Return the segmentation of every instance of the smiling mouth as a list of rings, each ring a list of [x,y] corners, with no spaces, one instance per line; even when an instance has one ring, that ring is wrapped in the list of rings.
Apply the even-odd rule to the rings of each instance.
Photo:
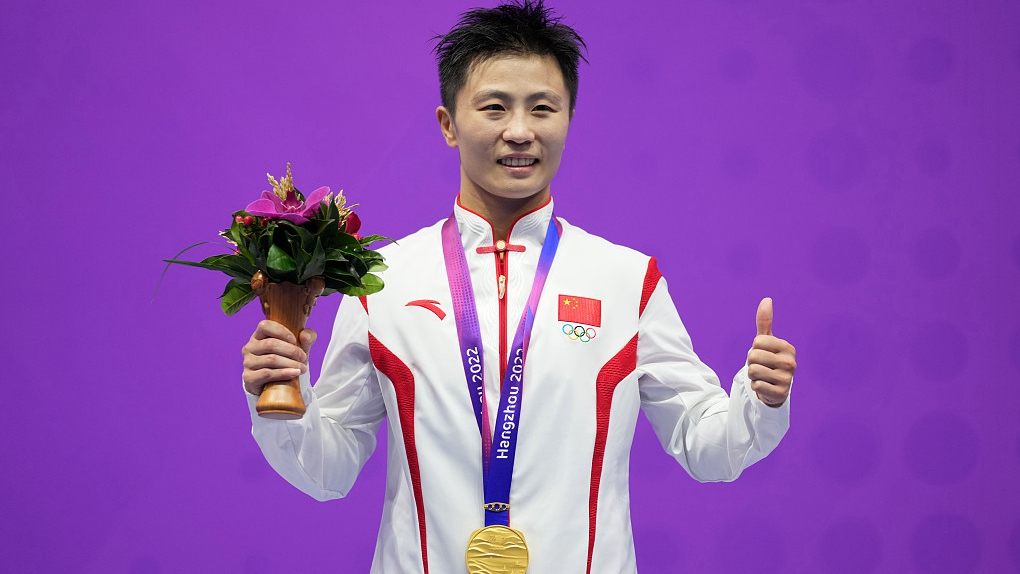
[[[523,167],[530,166],[538,162],[538,158],[524,158],[510,157],[508,158],[503,158],[498,160],[498,163],[504,166],[511,167]]]

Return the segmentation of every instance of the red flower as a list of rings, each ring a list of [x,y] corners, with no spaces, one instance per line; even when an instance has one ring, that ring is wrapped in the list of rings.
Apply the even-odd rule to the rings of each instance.
[[[356,232],[361,228],[361,222],[359,217],[353,212],[349,212],[344,221],[344,232],[353,235],[357,238],[359,238]]]

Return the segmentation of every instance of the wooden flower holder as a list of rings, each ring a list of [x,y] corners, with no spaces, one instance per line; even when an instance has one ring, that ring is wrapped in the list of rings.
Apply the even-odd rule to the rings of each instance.
[[[302,284],[286,283],[270,283],[259,270],[252,279],[251,285],[255,294],[259,296],[263,311],[267,319],[280,323],[292,332],[296,340],[300,342],[300,334],[318,297],[324,289],[324,278],[315,276]],[[280,420],[294,420],[302,417],[307,410],[300,391],[299,379],[269,383],[264,386],[255,409],[261,417]]]

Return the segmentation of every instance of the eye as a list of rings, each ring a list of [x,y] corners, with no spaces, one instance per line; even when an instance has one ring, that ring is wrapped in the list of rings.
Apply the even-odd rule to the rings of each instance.
[[[538,104],[533,109],[534,112],[553,112],[555,111],[551,106],[544,104]]]
[[[483,107],[482,110],[485,111],[504,111],[504,107],[500,104],[490,104],[488,105]]]

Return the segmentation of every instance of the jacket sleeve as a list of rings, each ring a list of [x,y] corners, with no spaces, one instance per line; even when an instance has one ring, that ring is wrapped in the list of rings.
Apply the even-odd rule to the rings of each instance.
[[[327,500],[343,497],[348,493],[360,471],[376,447],[376,433],[385,414],[385,407],[368,347],[368,315],[356,297],[344,297],[337,315],[318,381],[313,388],[306,373],[300,377],[302,395],[308,409],[300,420],[288,421],[265,419],[258,416],[255,407],[258,397],[247,393],[252,422],[252,434],[270,465],[291,484],[318,500]]]
[[[692,477],[702,482],[735,480],[746,467],[769,455],[789,428],[789,399],[782,407],[772,408],[760,401],[750,387],[746,365],[734,377],[730,396],[723,390],[715,373],[696,356],[688,334],[668,293],[664,278],[659,280],[639,320],[638,357],[639,388],[643,410],[664,449],[680,463]]]

